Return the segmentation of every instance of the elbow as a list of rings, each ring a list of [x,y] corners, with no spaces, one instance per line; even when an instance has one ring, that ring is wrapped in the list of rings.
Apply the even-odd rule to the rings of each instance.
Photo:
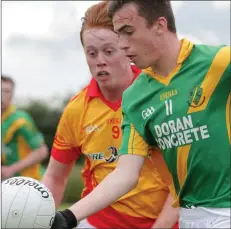
[[[63,164],[57,161],[52,157],[50,157],[50,160],[47,168],[43,177],[44,180],[50,180],[48,181],[55,184],[64,185],[66,184],[70,173],[72,168],[73,168],[75,162],[74,162],[70,164]]]
[[[39,148],[39,153],[41,161],[46,159],[48,157],[49,153],[48,147],[44,144]]]

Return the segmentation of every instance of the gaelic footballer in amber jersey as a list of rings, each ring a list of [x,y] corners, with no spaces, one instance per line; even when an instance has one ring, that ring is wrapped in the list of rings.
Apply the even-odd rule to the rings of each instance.
[[[90,85],[70,101],[63,114],[58,127],[57,132],[52,151],[52,156],[58,161],[62,163],[70,163],[78,159],[82,153],[85,157],[85,164],[82,172],[85,188],[82,195],[84,197],[90,192],[111,172],[115,169],[122,135],[120,128],[122,122],[121,101],[114,103],[110,103],[104,99],[98,89],[96,81],[93,78]],[[100,228],[110,225],[118,225],[122,228],[131,225],[131,227],[150,228],[160,212],[169,192],[169,184],[165,184],[158,173],[153,168],[153,161],[147,156],[141,175],[138,186],[134,190],[127,194],[109,207],[87,219],[93,225],[97,224]],[[137,77],[140,71],[133,65],[133,70]],[[140,150],[147,150],[146,147]]]

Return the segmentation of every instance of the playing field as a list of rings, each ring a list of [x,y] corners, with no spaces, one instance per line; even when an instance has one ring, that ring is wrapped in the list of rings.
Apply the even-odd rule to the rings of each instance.
[[[83,186],[83,184],[81,178],[81,174],[82,164],[77,164],[79,165],[74,166],[69,177],[66,189],[64,195],[63,202],[58,209],[59,210],[63,210],[69,207],[74,203],[79,200],[82,192]]]
[[[62,203],[58,209],[59,210],[64,210],[72,205],[73,204],[68,203],[67,205],[67,203],[63,203],[63,205]]]

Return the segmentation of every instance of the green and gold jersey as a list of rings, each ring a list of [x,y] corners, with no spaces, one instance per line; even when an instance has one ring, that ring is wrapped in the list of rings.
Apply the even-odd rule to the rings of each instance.
[[[11,165],[25,158],[30,154],[32,150],[39,148],[44,142],[43,136],[37,129],[31,117],[26,113],[20,110],[16,110],[14,106],[10,106],[2,115],[2,148],[1,152],[2,162],[3,165]],[[24,176],[31,177],[38,180],[40,179],[44,171],[43,167],[39,164],[34,164],[36,165],[31,166],[16,174],[13,176]]]
[[[180,207],[188,208],[195,206],[224,208],[231,207],[230,202],[231,195],[230,182],[230,114],[231,80],[230,47],[222,46],[217,46],[195,45],[185,39],[182,42],[181,51],[179,55],[177,66],[168,77],[161,77],[152,72],[150,68],[143,71],[134,83],[124,92],[122,106],[124,120],[122,126],[123,134],[122,145],[120,150],[120,154],[135,154],[143,156],[147,156],[150,148],[157,145],[161,150],[167,165],[172,175]]]

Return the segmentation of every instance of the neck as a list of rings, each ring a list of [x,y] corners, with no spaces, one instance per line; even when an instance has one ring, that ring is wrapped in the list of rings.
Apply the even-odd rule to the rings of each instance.
[[[169,36],[164,38],[163,47],[160,49],[162,50],[160,55],[161,55],[159,59],[157,60],[155,64],[151,66],[153,71],[159,75],[166,77],[170,74],[177,64],[177,62],[181,47],[181,42],[175,34],[170,34]]]
[[[1,115],[3,115],[3,113],[11,106],[9,105],[6,107],[2,107],[1,110],[2,114]]]
[[[115,87],[107,88],[101,87],[100,90],[105,99],[109,101],[114,102],[118,101],[122,99],[122,95],[125,90],[130,86],[132,82],[134,77],[134,72],[133,74],[132,70],[130,66],[129,67],[125,73],[122,73],[127,77],[124,77],[120,78],[125,80],[121,80],[117,86]]]

